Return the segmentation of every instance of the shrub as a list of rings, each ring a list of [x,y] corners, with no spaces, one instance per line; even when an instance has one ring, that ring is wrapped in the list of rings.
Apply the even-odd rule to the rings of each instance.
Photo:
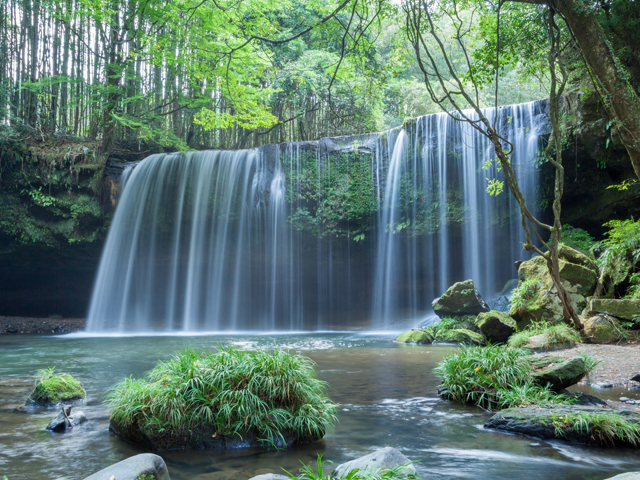
[[[628,257],[635,263],[640,262],[640,220],[636,221],[632,219],[626,220],[615,220],[605,223],[605,226],[610,227],[609,231],[605,233],[607,238],[600,243],[604,250],[597,260],[598,266],[602,268],[612,268],[614,263],[620,258],[624,257]]]
[[[637,446],[640,442],[640,425],[628,421],[622,416],[616,413],[602,413],[578,412],[554,417],[552,421],[555,431],[557,437],[565,437],[570,430],[580,434],[588,435],[596,442],[602,444],[612,444],[621,443],[630,444]]]
[[[472,347],[459,350],[447,356],[439,363],[434,371],[442,380],[441,391],[450,398],[462,403],[471,403],[489,409],[545,403],[559,403],[568,401],[568,397],[556,394],[547,388],[535,384],[531,376],[534,367],[527,359],[528,352],[524,350],[493,345],[486,347]]]
[[[68,374],[55,375],[55,368],[48,368],[38,372],[34,390],[30,394],[27,401],[28,404],[47,405],[54,405],[61,402],[71,401],[81,399],[85,397],[86,393],[81,383]]]
[[[229,347],[213,352],[186,349],[167,362],[161,362],[142,379],[127,379],[116,385],[109,394],[107,404],[112,409],[111,424],[117,432],[133,439],[140,433],[154,449],[179,448],[194,445],[209,446],[208,442],[221,447],[234,440],[249,441],[264,446],[274,445],[286,446],[292,443],[320,439],[331,429],[336,417],[336,405],[326,395],[326,383],[317,379],[312,361],[308,358],[281,350],[268,351],[264,350],[244,351]]]
[[[593,237],[586,231],[582,229],[573,227],[567,224],[562,226],[562,235],[561,239],[562,243],[581,252],[586,255],[592,256],[592,249],[597,243]]]
[[[566,324],[551,325],[547,322],[543,321],[539,321],[531,324],[523,330],[514,334],[509,338],[508,343],[509,347],[520,348],[526,346],[530,341],[531,336],[544,335],[541,341],[537,342],[540,348],[546,349],[555,345],[566,343],[575,343],[580,341],[580,334]]]

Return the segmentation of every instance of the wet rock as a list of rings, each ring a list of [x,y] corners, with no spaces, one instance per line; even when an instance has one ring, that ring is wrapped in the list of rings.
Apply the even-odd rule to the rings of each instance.
[[[592,383],[591,386],[593,388],[602,389],[613,388],[613,384],[608,382],[594,382],[596,383]]]
[[[543,439],[559,439],[574,442],[604,445],[610,445],[610,442],[605,444],[599,440],[597,436],[589,434],[587,429],[574,428],[570,417],[583,413],[591,414],[616,413],[623,415],[626,420],[633,423],[640,423],[640,413],[627,411],[616,411],[598,406],[578,406],[556,405],[554,406],[544,406],[521,407],[502,410],[496,413],[484,427],[531,436]],[[616,444],[624,445],[624,442],[616,442]]]
[[[353,470],[358,469],[360,473],[365,473],[376,474],[381,471],[388,470],[406,464],[405,471],[411,475],[415,475],[416,471],[410,460],[397,449],[389,447],[385,447],[370,454],[337,466],[333,473],[333,477],[338,478]]]
[[[640,316],[640,300],[610,299],[592,299],[590,302],[590,309],[592,312],[605,313],[620,319],[632,321],[638,321],[638,317]]]
[[[69,422],[61,410],[51,421],[45,429],[58,432],[66,431],[69,427]],[[67,416],[73,427],[74,427],[88,421],[88,420],[84,413],[81,411],[71,414],[72,407],[66,407],[65,411]]]
[[[442,330],[437,332],[433,343],[452,343],[462,345],[485,345],[486,343],[485,338],[481,334],[465,329],[452,329],[448,330]]]
[[[613,477],[609,477],[609,478],[605,480],[640,480],[640,472],[627,472]]]
[[[581,357],[574,357],[557,364],[552,364],[548,367],[538,372],[535,372],[532,376],[535,382],[542,386],[549,385],[555,390],[559,390],[564,389],[579,382],[588,372],[584,359]]]
[[[434,337],[430,332],[422,329],[412,329],[412,330],[405,332],[398,336],[395,340],[398,343],[431,344]]]
[[[621,397],[620,396],[619,401],[625,403],[630,401],[631,400],[627,397]]]
[[[255,476],[249,479],[250,480],[290,480],[289,477],[283,475],[271,473],[267,473],[269,474],[263,474]]]
[[[636,374],[630,378],[630,380],[638,382],[640,382],[640,372]]]
[[[451,317],[467,315],[476,315],[483,312],[488,312],[490,309],[475,286],[472,280],[465,281],[456,283],[451,287],[440,297],[434,300],[432,305],[436,314],[440,317]]]
[[[164,460],[160,456],[153,454],[140,454],[117,463],[106,468],[85,478],[85,480],[110,480],[113,476],[117,480],[136,480],[143,475],[152,476],[156,480],[171,480]]]
[[[576,394],[568,394],[576,399],[574,405],[589,406],[607,406],[608,404],[603,400],[597,397],[591,395],[587,395],[576,391]]]
[[[475,323],[486,338],[493,343],[505,343],[511,335],[515,332],[516,323],[507,313],[491,310],[493,311],[480,313],[476,318]]]
[[[592,343],[612,343],[617,341],[620,337],[620,326],[618,321],[614,318],[603,315],[598,315],[588,318],[584,323],[584,333]]]

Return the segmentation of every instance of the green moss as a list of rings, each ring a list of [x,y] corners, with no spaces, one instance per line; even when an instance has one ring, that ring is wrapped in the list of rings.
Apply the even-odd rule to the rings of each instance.
[[[523,330],[512,335],[508,341],[508,345],[515,348],[528,347],[537,350],[547,350],[556,347],[575,344],[580,341],[580,334],[565,324],[551,325],[546,322],[541,321],[535,322]]]
[[[151,474],[150,475],[144,474],[136,478],[136,480],[156,480],[156,476]]]
[[[575,249],[584,254],[591,257],[593,256],[592,251],[597,242],[595,240],[587,231],[579,228],[575,228],[570,225],[562,225],[562,235],[561,239],[563,244]]]
[[[167,362],[161,362],[142,379],[126,379],[113,388],[107,403],[111,410],[111,427],[118,433],[133,441],[156,450],[192,447],[226,448],[236,442],[249,442],[256,445],[285,447],[292,443],[300,443],[320,439],[330,430],[335,419],[336,405],[326,396],[326,383],[317,379],[312,361],[308,358],[281,350],[242,351],[230,347],[214,352],[204,352],[188,349],[180,353]]]
[[[629,421],[618,413],[613,413],[605,412],[601,413],[583,412],[577,412],[564,415],[554,415],[550,420],[556,432],[556,436],[562,438],[568,436],[570,431],[591,437],[596,443],[606,445],[614,445],[618,443],[630,444],[636,446],[640,445],[640,424]]]
[[[399,335],[395,340],[398,343],[406,343],[425,344],[429,344],[433,342],[434,336],[429,330],[423,329],[413,329]]]
[[[28,398],[27,403],[41,405],[54,405],[59,403],[81,399],[85,397],[86,393],[81,383],[68,374],[56,375],[54,369],[50,368],[39,372],[34,389]]]

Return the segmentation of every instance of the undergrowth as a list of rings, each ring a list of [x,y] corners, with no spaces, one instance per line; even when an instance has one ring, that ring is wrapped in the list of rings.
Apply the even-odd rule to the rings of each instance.
[[[214,352],[186,349],[166,362],[161,362],[142,379],[127,379],[113,387],[106,402],[112,411],[111,418],[116,424],[169,435],[187,429],[209,426],[221,437],[242,437],[253,434],[264,444],[284,443],[284,435],[292,433],[302,438],[318,439],[324,436],[336,419],[336,404],[326,396],[327,384],[316,377],[313,360],[281,350],[268,351],[264,350],[244,351],[228,346]]]
[[[542,348],[548,348],[554,345],[566,343],[576,343],[580,341],[580,337],[579,333],[567,325],[563,324],[552,325],[545,321],[540,321],[531,324],[521,331],[515,333],[509,338],[508,343],[509,347],[520,348],[526,346],[530,341],[531,337],[539,335],[545,335],[538,344]]]
[[[473,347],[461,349],[445,357],[433,371],[442,378],[441,390],[450,398],[462,403],[471,403],[487,409],[498,409],[546,403],[567,403],[570,398],[555,393],[549,389],[535,384],[531,376],[534,368],[525,358],[530,354],[525,350],[492,345],[487,347]]]
[[[536,287],[537,281],[535,278],[531,278],[522,282],[512,291],[511,300],[511,305],[518,310],[525,309],[531,301],[535,299],[536,295]]]
[[[561,243],[575,249],[588,256],[593,257],[592,249],[597,243],[593,237],[585,230],[573,227],[567,224],[562,226],[562,237]]]
[[[637,446],[640,442],[640,425],[627,421],[623,416],[616,413],[602,413],[581,412],[555,416],[552,421],[555,431],[557,437],[564,437],[571,431],[584,435],[588,435],[596,442],[602,444],[615,444],[620,442]]]

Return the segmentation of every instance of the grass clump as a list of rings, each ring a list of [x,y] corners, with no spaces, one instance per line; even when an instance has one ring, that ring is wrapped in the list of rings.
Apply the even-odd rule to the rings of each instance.
[[[401,464],[393,468],[377,470],[373,469],[366,469],[362,470],[357,468],[342,473],[339,477],[326,472],[325,465],[327,462],[322,459],[322,455],[318,455],[316,462],[315,470],[301,461],[302,466],[298,475],[293,474],[284,469],[283,470],[291,480],[418,480],[419,478],[413,469],[409,467],[412,463]]]
[[[439,390],[449,398],[462,403],[470,403],[490,410],[546,403],[567,403],[568,397],[557,394],[547,388],[535,384],[531,375],[534,370],[533,365],[526,359],[529,354],[526,350],[491,345],[487,347],[472,347],[459,350],[445,357],[436,367],[435,372],[443,380]]]
[[[523,330],[512,335],[507,342],[509,346],[515,348],[520,348],[528,345],[531,341],[531,337],[541,336],[536,342],[536,347],[540,349],[547,349],[557,345],[571,343],[576,343],[580,341],[580,337],[579,333],[567,325],[563,324],[552,325],[545,321],[534,322]]]
[[[229,346],[214,352],[186,349],[166,362],[161,362],[142,379],[127,379],[113,387],[106,404],[112,409],[111,424],[113,430],[136,443],[143,443],[157,450],[176,448],[199,447],[225,448],[232,442],[241,442],[235,446],[259,445],[285,447],[292,444],[320,439],[331,429],[336,417],[336,404],[326,396],[326,383],[317,379],[313,362],[309,358],[280,350],[268,351],[264,350],[244,351]]]
[[[38,371],[34,389],[29,396],[27,400],[27,404],[38,405],[55,405],[61,402],[65,402],[82,399],[86,396],[86,392],[80,382],[68,374],[56,375],[54,367]]]
[[[640,443],[640,425],[629,421],[621,415],[617,413],[605,413],[577,412],[564,415],[555,416],[552,421],[556,436],[561,438],[567,436],[570,432],[574,432],[583,435],[589,436],[595,443],[602,444],[609,444],[614,445],[618,443],[630,444],[636,446]]]

